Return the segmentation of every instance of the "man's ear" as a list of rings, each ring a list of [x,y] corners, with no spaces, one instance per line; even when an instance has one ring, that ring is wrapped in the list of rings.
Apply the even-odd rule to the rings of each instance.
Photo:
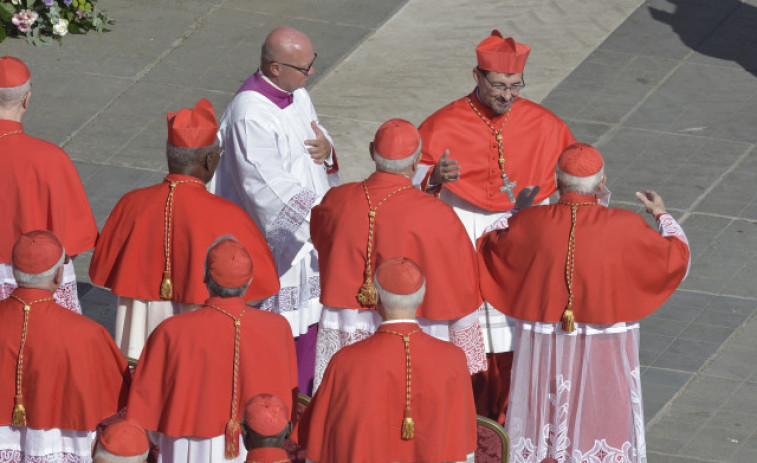
[[[22,106],[24,110],[27,110],[31,94],[31,90],[28,90],[22,101]]]
[[[375,161],[374,154],[374,143],[372,140],[369,144],[369,151],[371,159],[374,159]]]
[[[62,282],[64,273],[64,269],[61,265],[57,270],[53,278],[53,281],[56,286],[60,286]]]

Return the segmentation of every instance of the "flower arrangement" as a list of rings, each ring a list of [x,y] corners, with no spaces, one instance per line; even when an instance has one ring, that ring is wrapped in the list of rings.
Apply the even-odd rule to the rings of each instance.
[[[25,36],[28,43],[35,45],[51,44],[54,39],[62,44],[62,38],[69,33],[76,34],[84,34],[91,30],[102,32],[109,31],[105,26],[115,22],[103,13],[96,10],[94,5],[97,0],[0,0],[0,43],[9,36]]]

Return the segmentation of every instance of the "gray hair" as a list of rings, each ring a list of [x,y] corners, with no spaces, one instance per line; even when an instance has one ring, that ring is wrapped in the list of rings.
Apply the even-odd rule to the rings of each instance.
[[[50,282],[58,270],[63,265],[65,258],[65,250],[64,250],[58,262],[48,269],[40,273],[34,274],[27,273],[19,270],[13,265],[13,274],[17,284],[20,287],[31,287]]]
[[[196,148],[179,147],[166,142],[166,156],[169,164],[185,167],[191,166],[196,160],[198,153],[198,149]]]
[[[18,86],[4,88],[0,87],[0,107],[8,109],[14,108],[20,105],[28,92],[31,90],[31,81],[30,79]]]
[[[208,265],[208,256],[211,249],[221,242],[227,240],[232,240],[238,242],[238,241],[233,235],[224,235],[217,238],[208,248],[204,262],[204,281],[209,291],[222,298],[242,297],[245,294],[252,280],[246,284],[242,286],[234,288],[229,288],[222,286],[213,280]]]
[[[558,165],[555,171],[557,187],[561,193],[572,192],[584,195],[591,195],[596,194],[604,176],[604,167],[597,173],[587,177],[580,177],[568,174],[562,171]]]
[[[411,168],[421,154],[421,145],[420,142],[418,148],[415,153],[403,159],[388,159],[379,155],[374,148],[373,152],[374,162],[375,162],[377,171],[382,172],[398,174],[406,171]]]
[[[378,296],[381,301],[384,308],[390,310],[414,310],[418,308],[423,301],[426,289],[426,283],[425,279],[420,289],[413,293],[406,295],[401,295],[390,292],[382,287],[374,275],[374,283]]]
[[[103,448],[101,445],[97,445],[95,452],[93,456],[93,460],[100,458],[104,460],[108,463],[144,463],[149,455],[149,450],[141,455],[131,456],[122,456],[116,455]]]

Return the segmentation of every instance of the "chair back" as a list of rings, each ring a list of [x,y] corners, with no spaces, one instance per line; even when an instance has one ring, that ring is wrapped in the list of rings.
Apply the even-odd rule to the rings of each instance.
[[[510,442],[506,432],[503,427],[493,420],[479,415],[477,418],[477,449],[475,453],[475,463],[509,463]]]
[[[286,439],[283,447],[292,463],[306,463],[306,450],[290,439]],[[311,398],[304,394],[300,393],[298,397],[297,407],[297,420],[301,417],[310,402]]]

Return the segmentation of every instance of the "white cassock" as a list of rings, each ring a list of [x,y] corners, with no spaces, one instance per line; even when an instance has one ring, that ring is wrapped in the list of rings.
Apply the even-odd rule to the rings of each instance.
[[[76,431],[56,429],[41,430],[23,427],[6,426],[0,426],[0,463],[19,463],[23,462],[46,463],[92,463],[91,453],[96,436],[96,431]]]
[[[76,313],[81,314],[82,312],[78,296],[77,283],[73,259],[63,265],[64,270],[63,279],[60,285],[53,295],[56,303]],[[0,300],[7,299],[17,286],[10,264],[0,263]]]
[[[220,120],[219,133],[220,142],[225,152],[209,188],[214,193],[234,202],[247,211],[264,235],[276,262],[281,285],[281,291],[264,302],[260,308],[278,313],[288,319],[295,337],[307,332],[309,326],[318,323],[321,311],[319,270],[316,252],[310,239],[310,209],[317,205],[330,187],[338,183],[336,174],[327,175],[326,166],[313,163],[304,141],[316,138],[310,123],[318,118],[306,89],[298,89],[293,92],[293,102],[283,110],[265,96],[255,91],[242,91],[235,96]],[[325,129],[319,126],[328,140],[332,141]]]

